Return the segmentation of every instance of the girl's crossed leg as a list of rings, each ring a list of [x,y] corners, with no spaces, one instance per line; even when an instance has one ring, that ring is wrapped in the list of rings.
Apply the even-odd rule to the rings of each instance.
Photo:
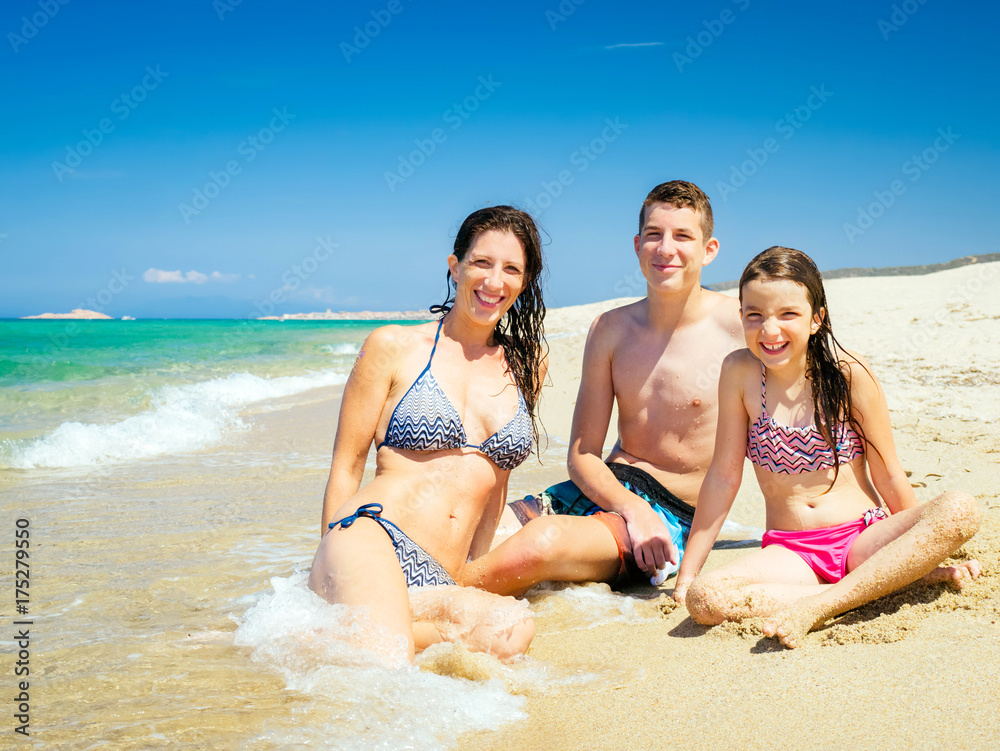
[[[962,492],[948,492],[918,507],[907,509],[862,530],[848,553],[847,576],[832,585],[824,582],[797,554],[775,545],[739,559],[695,579],[688,592],[686,603],[694,620],[707,625],[757,616],[770,616],[763,625],[765,635],[777,637],[786,647],[795,647],[807,632],[833,617],[899,589],[919,579],[950,582],[959,587],[980,574],[980,564],[973,559],[954,566],[938,566],[977,531],[982,513],[974,498]]]

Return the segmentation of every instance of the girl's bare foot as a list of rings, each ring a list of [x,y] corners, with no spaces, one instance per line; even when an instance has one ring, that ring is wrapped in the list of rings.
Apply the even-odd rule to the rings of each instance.
[[[792,606],[775,614],[763,622],[762,631],[765,636],[777,638],[782,645],[788,648],[796,648],[806,634],[827,619],[815,607],[810,605],[807,597]]]
[[[960,589],[980,575],[981,571],[981,566],[977,560],[973,559],[954,565],[940,566],[923,577],[922,581],[929,583],[946,582],[956,589]]]

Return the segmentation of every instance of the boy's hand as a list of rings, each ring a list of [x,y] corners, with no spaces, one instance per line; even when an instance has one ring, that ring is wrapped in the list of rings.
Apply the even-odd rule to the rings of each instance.
[[[627,529],[632,543],[633,556],[637,565],[651,576],[655,575],[657,570],[664,567],[668,561],[676,565],[678,561],[678,555],[669,531],[655,511],[643,499],[638,501],[626,518]]]

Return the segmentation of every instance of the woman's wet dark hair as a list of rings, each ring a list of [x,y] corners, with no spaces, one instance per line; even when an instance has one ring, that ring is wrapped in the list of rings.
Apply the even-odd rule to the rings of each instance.
[[[854,415],[847,364],[837,353],[845,351],[833,334],[822,276],[813,260],[802,251],[774,245],[753,258],[744,270],[739,283],[740,300],[742,305],[744,286],[751,281],[759,279],[781,279],[791,281],[804,286],[812,313],[821,317],[820,328],[810,336],[806,356],[806,376],[811,382],[814,407],[814,423],[833,450],[835,478],[839,472],[840,459],[836,448],[835,431],[839,432],[839,426],[846,422],[858,433],[867,448],[868,444],[861,426]]]
[[[540,363],[547,354],[543,326],[546,309],[542,298],[541,279],[544,266],[539,233],[532,216],[507,204],[479,209],[468,216],[461,225],[454,242],[454,254],[461,262],[476,238],[484,232],[493,231],[510,233],[520,241],[525,253],[524,287],[513,305],[499,322],[494,331],[494,342],[502,347],[515,382],[522,393],[532,421],[536,447],[539,433],[536,415],[536,407],[541,387]],[[448,296],[444,304],[432,307],[432,312],[447,312],[455,302],[456,285],[449,271],[447,276]]]

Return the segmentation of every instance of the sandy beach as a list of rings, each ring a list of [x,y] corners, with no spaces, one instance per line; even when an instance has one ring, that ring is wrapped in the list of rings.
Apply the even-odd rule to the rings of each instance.
[[[759,622],[708,628],[697,625],[668,599],[673,579],[660,588],[634,587],[626,593],[646,600],[647,621],[551,631],[541,616],[530,657],[619,676],[611,684],[528,693],[529,720],[463,738],[462,749],[659,748],[675,744],[694,749],[741,748],[798,749],[993,749],[1000,740],[1000,721],[995,710],[1000,700],[1000,499],[1000,294],[1000,263],[988,263],[915,277],[879,277],[833,280],[826,283],[835,333],[844,345],[866,357],[886,390],[900,456],[921,501],[953,487],[973,493],[987,513],[981,530],[957,555],[978,557],[986,571],[959,594],[942,585],[917,585],[847,614],[808,636],[803,647],[791,652],[760,636]],[[545,393],[543,419],[553,442],[538,480],[562,477],[557,456],[568,436],[586,331],[593,315],[624,300],[552,311],[548,319],[552,384]],[[730,519],[751,527],[763,528],[763,504],[749,465]],[[705,568],[711,568],[741,554],[740,550],[715,550]]]
[[[308,322],[261,323],[193,338],[206,372],[148,391],[173,371],[108,388],[129,398],[114,412],[90,390],[76,391],[70,406],[57,402],[38,449],[21,453],[35,462],[0,470],[0,520],[9,531],[18,517],[31,519],[31,740],[54,749],[242,748],[643,749],[679,744],[691,749],[995,749],[1000,733],[998,674],[1000,670],[1000,306],[1000,263],[979,263],[922,276],[839,279],[827,283],[834,329],[842,343],[867,357],[886,390],[901,459],[922,501],[952,487],[974,493],[986,512],[983,528],[958,554],[978,557],[986,572],[959,594],[942,585],[917,586],[843,616],[790,652],[761,637],[757,624],[700,628],[668,599],[673,583],[612,593],[606,585],[536,589],[528,593],[538,632],[527,657],[510,665],[443,644],[424,654],[415,669],[395,672],[364,666],[335,647],[344,616],[304,588],[304,572],[312,560],[343,381],[366,329],[349,334]],[[550,381],[542,395],[543,452],[511,473],[510,498],[565,480],[565,455],[586,333],[594,316],[624,299],[549,311]],[[290,344],[258,377],[216,368],[219,336],[254,351],[264,341]],[[730,518],[751,537],[763,529],[763,503],[749,468]],[[142,322],[102,323],[69,343],[119,330],[127,337]],[[286,363],[309,340],[303,367],[335,370],[304,377]],[[190,443],[191,425],[212,416],[200,443]],[[742,553],[738,550],[715,550],[709,568]],[[0,644],[6,653],[14,647],[8,619]],[[105,369],[117,379],[118,359]],[[49,409],[44,391],[36,409]]]

